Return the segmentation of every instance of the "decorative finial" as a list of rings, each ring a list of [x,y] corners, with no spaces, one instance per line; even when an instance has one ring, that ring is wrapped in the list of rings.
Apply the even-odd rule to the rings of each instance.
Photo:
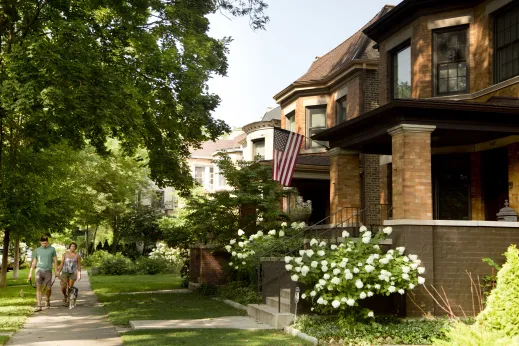
[[[504,203],[505,207],[509,207],[509,203],[507,199],[506,199]]]

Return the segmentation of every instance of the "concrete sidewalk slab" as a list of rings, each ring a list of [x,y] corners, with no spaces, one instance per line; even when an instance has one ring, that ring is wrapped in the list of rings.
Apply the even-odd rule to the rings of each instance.
[[[244,316],[231,316],[225,317],[203,319],[181,320],[148,320],[130,321],[130,325],[133,330],[165,329],[203,329],[216,328],[233,329],[260,330],[273,329],[272,326],[257,321],[252,318]]]
[[[12,346],[85,346],[123,346],[122,341],[114,326],[110,324],[106,318],[105,313],[90,285],[87,272],[82,270],[82,279],[74,285],[80,289],[76,307],[70,310],[63,305],[63,298],[58,279],[52,288],[51,307],[35,314],[29,318],[24,327],[12,336],[7,345]]]

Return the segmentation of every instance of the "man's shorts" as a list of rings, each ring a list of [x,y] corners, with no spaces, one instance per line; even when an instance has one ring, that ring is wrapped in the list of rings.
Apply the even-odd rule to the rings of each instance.
[[[63,281],[68,282],[70,280],[76,281],[77,279],[77,273],[72,273],[62,272],[60,276]]]
[[[46,271],[40,270],[36,272],[36,285],[39,286],[44,286],[49,287],[51,286],[52,272],[53,271]]]

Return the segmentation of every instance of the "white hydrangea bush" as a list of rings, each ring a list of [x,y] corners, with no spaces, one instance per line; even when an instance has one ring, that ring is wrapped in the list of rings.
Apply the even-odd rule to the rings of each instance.
[[[178,249],[169,247],[163,242],[157,242],[156,246],[149,255],[150,258],[163,260],[167,265],[171,267],[175,267],[183,264],[183,259],[181,255],[181,251]]]
[[[302,282],[311,288],[301,295],[302,299],[312,300],[313,309],[320,312],[330,312],[336,310],[343,310],[359,306],[359,302],[374,295],[389,295],[393,293],[405,294],[406,290],[411,290],[420,284],[424,284],[425,280],[421,275],[426,271],[417,255],[405,254],[405,248],[401,247],[389,250],[384,254],[378,243],[391,234],[392,230],[389,226],[374,234],[362,225],[360,229],[360,238],[356,239],[350,238],[348,232],[343,231],[344,242],[331,244],[314,239],[310,240],[309,249],[299,251],[299,257],[285,256],[285,269],[290,272],[292,281]],[[374,316],[372,311],[365,309],[368,318]]]
[[[236,238],[230,240],[229,244],[224,247],[231,255],[231,260],[229,264],[234,270],[247,270],[252,267],[256,267],[259,263],[259,257],[274,256],[277,251],[282,252],[295,241],[299,241],[296,239],[288,239],[288,236],[298,232],[307,225],[303,222],[298,223],[294,222],[289,226],[286,222],[282,222],[279,230],[273,229],[266,231],[260,231],[247,237],[243,230],[238,230]]]

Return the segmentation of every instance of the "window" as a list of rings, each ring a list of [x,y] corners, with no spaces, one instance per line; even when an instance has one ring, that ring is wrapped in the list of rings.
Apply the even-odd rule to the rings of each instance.
[[[195,167],[195,176],[194,178],[197,183],[203,186],[204,184],[205,171],[205,167]]]
[[[296,111],[293,111],[286,115],[286,130],[293,132],[296,132],[295,112]]]
[[[519,6],[515,5],[514,7],[510,8],[495,17],[495,23],[495,76],[496,82],[500,82],[515,76],[519,75]]]
[[[253,146],[253,153],[254,159],[256,156],[260,156],[262,160],[263,159],[265,158],[265,139],[263,138],[264,139],[259,139],[255,140],[252,142]]]
[[[404,45],[396,49],[392,55],[392,68],[393,66],[392,75],[392,95],[394,99],[406,99],[411,98],[411,50],[410,43],[405,43]]]
[[[209,190],[211,191],[213,190],[214,178],[214,168],[212,167],[210,167],[209,172],[210,176],[209,177]]]
[[[326,105],[315,107],[307,107],[307,113],[308,133],[307,137],[310,137],[326,129]],[[326,143],[321,141],[314,141],[309,139],[307,147],[308,148],[322,147]]]
[[[219,173],[219,185],[220,187],[224,187],[228,184],[227,183],[225,176],[224,177],[223,173]]]
[[[467,27],[446,30],[442,30],[434,32],[434,46],[435,70],[436,94],[441,95],[456,94],[468,92],[468,50]]]
[[[347,97],[345,96],[336,101],[336,116],[337,114],[336,120],[336,124],[339,124],[347,120]]]

